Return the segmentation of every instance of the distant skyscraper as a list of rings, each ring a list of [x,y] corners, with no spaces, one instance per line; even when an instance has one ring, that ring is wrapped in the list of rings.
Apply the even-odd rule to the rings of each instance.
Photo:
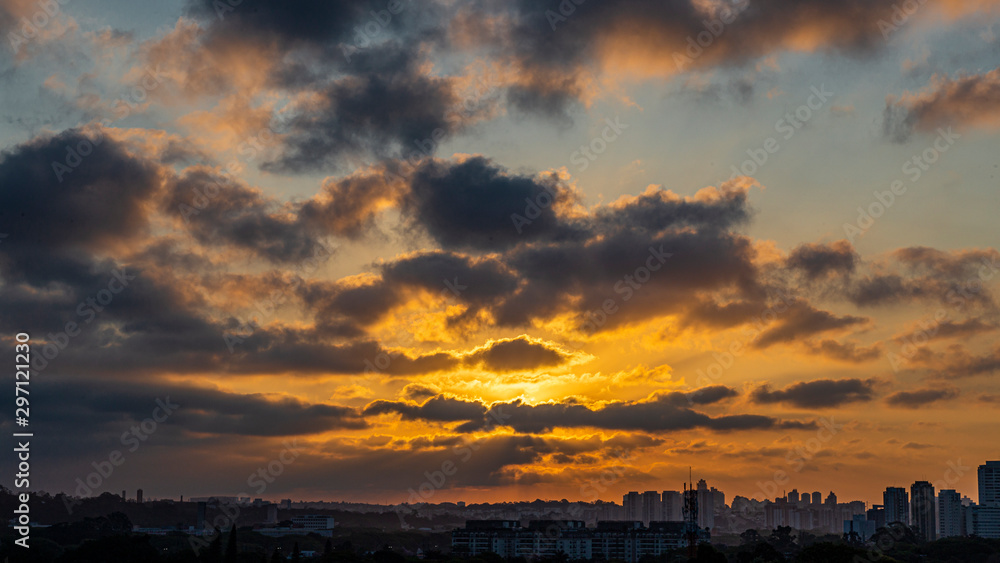
[[[723,491],[719,490],[712,486],[710,490],[714,501],[714,508],[716,511],[720,511],[724,509],[726,504],[725,499],[725,494]]]
[[[800,501],[800,495],[796,488],[792,490],[792,491],[788,493],[787,499],[790,504],[797,505]]]
[[[197,512],[195,530],[198,531],[203,530],[205,526],[207,507],[207,502],[201,501],[197,503]]]
[[[899,487],[887,487],[883,495],[885,514],[885,523],[888,524],[896,523],[909,524],[909,499],[905,488]]]
[[[926,541],[935,541],[937,528],[935,511],[936,505],[935,491],[933,485],[926,481],[916,481],[911,487],[911,525],[915,527],[919,536]]]
[[[663,491],[661,497],[661,520],[666,521],[680,522],[683,521],[683,498],[681,493],[677,491]]]
[[[822,502],[822,497],[821,492],[817,491],[812,493],[812,504],[817,506],[821,504]]]
[[[825,504],[832,507],[836,507],[837,503],[837,497],[835,493],[831,491],[825,500]]]
[[[641,494],[641,518],[638,519],[648,526],[649,522],[659,520],[662,514],[660,497],[660,493],[653,491],[647,491]]]
[[[979,503],[980,506],[1000,507],[1000,461],[986,461],[985,465],[980,465],[978,469]]]
[[[942,489],[938,495],[939,531],[939,538],[953,537],[965,535],[965,517],[961,501],[961,497],[955,490],[947,489]]]
[[[866,511],[866,519],[873,522],[876,529],[884,527],[886,523],[885,514],[885,508],[881,505],[874,505]]]
[[[269,504],[267,507],[267,517],[266,522],[269,524],[276,524],[278,521],[278,509],[277,505],[273,504]]]
[[[631,521],[642,521],[642,506],[640,493],[635,491],[631,491],[623,496],[623,506],[626,520]]]
[[[714,528],[714,496],[711,490],[709,489],[705,480],[701,478],[697,485],[698,519],[698,526],[702,528]]]
[[[137,489],[136,500],[136,502],[140,504],[143,503],[143,490],[141,489]]]

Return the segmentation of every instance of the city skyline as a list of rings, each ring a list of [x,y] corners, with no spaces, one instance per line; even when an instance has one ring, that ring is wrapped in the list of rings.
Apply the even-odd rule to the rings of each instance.
[[[1000,258],[996,212],[1000,205],[1000,0],[621,0],[614,2],[558,0],[161,0],[0,0],[0,356],[13,373],[0,428],[16,441],[0,483],[13,491],[143,491],[144,498],[234,495],[379,503],[569,499],[620,501],[630,491],[673,490],[692,477],[730,495],[774,498],[794,489],[877,503],[887,488],[922,481],[979,500],[977,460],[1000,459],[995,441],[1000,403]]]

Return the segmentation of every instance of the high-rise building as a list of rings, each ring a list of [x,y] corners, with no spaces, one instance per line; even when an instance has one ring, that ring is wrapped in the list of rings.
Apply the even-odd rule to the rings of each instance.
[[[662,514],[660,495],[657,491],[647,491],[642,493],[641,498],[641,510],[640,519],[647,527],[651,521],[659,520]]]
[[[640,493],[635,491],[631,491],[623,496],[623,505],[626,521],[642,521],[642,506]]]
[[[137,489],[136,500],[137,503],[142,504],[143,502],[143,490],[141,489]]]
[[[267,507],[267,513],[266,522],[269,524],[278,524],[278,509],[277,505],[273,504],[269,504]]]
[[[905,488],[899,487],[887,487],[883,495],[886,525],[896,523],[909,524],[909,499]]]
[[[800,501],[800,495],[796,488],[792,490],[792,491],[788,493],[787,498],[788,502],[793,505],[797,505]]]
[[[978,506],[974,505],[966,508],[966,530],[968,534],[983,538],[994,539],[1000,539],[1000,506]]]
[[[681,493],[677,491],[663,491],[661,497],[661,515],[660,520],[667,521],[679,522],[683,521],[683,498]]]
[[[883,505],[874,505],[866,511],[866,518],[874,523],[875,529],[885,527],[886,522],[885,515],[885,510]]]
[[[837,496],[832,490],[827,497],[825,501],[825,505],[836,508],[837,504]]]
[[[705,480],[701,479],[697,484],[698,520],[698,526],[701,528],[714,528],[714,496],[711,490],[709,489]]]
[[[822,497],[821,492],[817,491],[812,493],[812,504],[818,506],[822,504]]]
[[[1000,507],[1000,461],[986,461],[986,464],[978,466],[979,506]]]
[[[928,481],[916,481],[911,486],[911,525],[916,529],[918,536],[927,541],[935,541],[937,529],[935,511],[936,507],[934,486]]]
[[[724,492],[715,488],[716,487],[711,487],[710,491],[711,491],[713,499],[714,508],[716,511],[720,511],[724,509],[726,505]]]
[[[949,489],[942,489],[938,495],[939,533],[940,538],[952,537],[965,535],[965,521],[964,510],[961,501],[961,497],[955,490]]]
[[[195,530],[200,531],[205,528],[207,507],[207,502],[203,501],[199,501],[197,504],[197,512]]]

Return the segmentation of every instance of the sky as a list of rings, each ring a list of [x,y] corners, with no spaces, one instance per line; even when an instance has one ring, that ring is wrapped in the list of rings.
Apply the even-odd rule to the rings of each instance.
[[[626,491],[680,490],[689,472],[733,496],[765,499],[795,489],[878,503],[884,488],[925,480],[976,498],[976,465],[1000,457],[995,440],[1000,405],[997,222],[1000,137],[1000,2],[993,0],[620,0],[381,0],[361,1],[165,0],[161,2],[0,0],[0,345],[10,366],[21,332],[30,335],[34,489],[83,495],[143,488],[146,497],[225,495],[388,503],[554,499],[619,501]],[[4,432],[20,431],[10,407],[0,417]]]

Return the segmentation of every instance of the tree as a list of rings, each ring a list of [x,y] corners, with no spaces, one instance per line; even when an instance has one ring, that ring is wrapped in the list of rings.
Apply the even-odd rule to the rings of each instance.
[[[237,537],[235,521],[231,527],[225,554],[225,563],[237,563],[238,559]]]
[[[222,563],[222,543],[221,541],[222,533],[218,532],[213,539],[209,546],[208,550],[204,555],[203,561],[207,563]]]
[[[294,563],[299,563],[301,560],[301,554],[298,542],[295,542],[293,549],[291,561]]]
[[[333,550],[332,541],[331,539],[327,539],[327,540],[324,547],[324,555],[328,555],[332,554]]]

